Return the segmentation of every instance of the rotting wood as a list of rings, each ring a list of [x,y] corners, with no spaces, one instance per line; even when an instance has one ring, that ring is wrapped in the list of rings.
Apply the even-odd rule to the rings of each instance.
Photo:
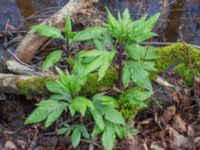
[[[16,85],[17,81],[22,80],[26,80],[31,78],[31,76],[18,75],[8,74],[4,74],[0,73],[0,92],[8,93],[12,94],[16,94],[20,92],[19,91]]]
[[[19,63],[20,62],[18,62],[14,60],[8,60],[7,62],[6,60],[6,65],[8,70],[13,73],[21,75],[26,75],[30,76],[37,75],[44,75],[44,73],[38,72],[34,69],[32,68]]]
[[[90,6],[95,2],[98,2],[98,0],[70,0],[62,9],[52,16],[42,22],[41,24],[50,25],[54,26],[60,29],[62,29],[64,26],[65,19],[67,15],[72,15],[76,14],[82,10]],[[30,63],[33,57],[44,42],[48,39],[47,37],[43,37],[31,31],[29,31],[23,39],[17,48],[16,52],[16,56],[22,61],[26,63]]]

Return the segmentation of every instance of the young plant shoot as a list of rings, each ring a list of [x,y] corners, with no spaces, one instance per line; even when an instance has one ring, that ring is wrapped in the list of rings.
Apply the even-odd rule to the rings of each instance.
[[[63,34],[57,29],[51,26],[41,25],[32,26],[33,31],[37,32],[41,35],[63,40],[67,43],[64,51],[68,54],[66,60],[71,60],[74,62],[69,64],[71,69],[68,71],[64,71],[55,66],[62,57],[63,52],[59,50],[52,52],[43,63],[42,70],[45,71],[52,69],[59,79],[46,81],[46,87],[51,94],[49,98],[38,103],[36,108],[27,119],[25,123],[30,124],[45,121],[45,129],[52,125],[62,114],[66,120],[57,131],[57,133],[71,137],[72,146],[76,149],[82,138],[89,140],[97,136],[101,136],[102,144],[106,150],[113,150],[116,139],[122,139],[137,133],[137,130],[129,127],[127,121],[120,110],[125,105],[133,105],[140,108],[147,106],[148,100],[151,96],[153,92],[150,78],[151,72],[156,71],[153,60],[159,58],[155,49],[151,46],[142,46],[141,43],[157,35],[151,31],[159,18],[159,13],[149,18],[145,15],[138,20],[133,21],[127,8],[122,14],[118,13],[118,18],[115,18],[108,10],[107,23],[101,27],[91,27],[79,32],[72,31],[72,25],[69,15],[66,20],[65,33]],[[85,93],[80,94],[83,86],[89,81],[89,77],[94,74],[98,74],[98,80],[94,82],[100,82],[109,70],[115,70],[117,78],[117,82],[112,86],[116,88],[120,91],[113,95],[106,94],[106,92],[97,93],[90,97]],[[77,42],[94,47],[92,50],[80,50],[76,55],[74,59],[70,54],[73,50],[73,44]]]

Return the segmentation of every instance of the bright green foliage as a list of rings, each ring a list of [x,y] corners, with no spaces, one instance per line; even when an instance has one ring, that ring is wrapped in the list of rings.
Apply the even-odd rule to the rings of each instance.
[[[76,112],[80,112],[82,116],[85,116],[85,114],[87,107],[91,109],[94,109],[93,103],[88,99],[84,97],[78,97],[74,99],[70,105],[69,109],[70,109],[71,114],[73,117]]]
[[[55,51],[49,54],[45,60],[42,65],[42,69],[43,71],[47,71],[47,70],[58,62],[62,56],[62,53],[64,53],[60,50],[56,50],[58,51]]]
[[[32,31],[38,32],[39,34],[45,36],[58,39],[62,39],[64,38],[59,30],[59,29],[56,28],[51,26],[45,25],[34,25],[36,26],[32,26]]]
[[[74,36],[73,40],[74,42],[83,41],[94,39],[101,35],[102,33],[106,32],[106,29],[102,27],[91,27],[86,29],[82,31],[81,31]]]
[[[128,45],[126,48],[126,52],[127,52],[129,58],[131,59],[138,60],[138,61],[141,60],[145,59],[146,60],[151,60],[160,58],[160,57],[157,52],[155,48],[151,46],[141,46],[137,44],[130,44],[132,45]]]
[[[81,51],[78,55],[77,57],[79,58],[75,67],[75,70],[81,74],[86,75],[97,70],[98,70],[99,79],[97,80],[99,81],[103,78],[106,72],[110,65],[110,64],[114,57],[116,53],[114,50],[110,52],[97,50],[93,50],[91,51]]]
[[[67,103],[63,102],[59,102],[52,100],[45,100],[47,101],[42,101],[36,105],[39,107],[29,116],[25,123],[27,124],[31,123],[35,123],[42,122],[40,121],[46,120],[45,125],[46,128],[50,126],[61,114],[63,112],[67,105]]]
[[[173,70],[174,70],[174,72],[179,74],[182,75],[182,76],[184,80],[188,86],[192,86],[193,84],[193,74],[196,76],[200,75],[200,71],[199,67],[193,67],[193,71],[188,65],[184,64],[180,64],[176,66],[175,66]]]
[[[92,51],[83,50],[77,53],[74,60],[69,56],[65,59],[70,65],[70,71],[63,71],[57,67],[55,68],[58,80],[51,80],[46,82],[46,87],[52,95],[48,99],[37,104],[37,108],[28,118],[25,123],[35,123],[45,121],[45,127],[49,127],[61,115],[63,111],[69,112],[66,119],[74,119],[73,123],[65,124],[58,130],[58,134],[64,134],[71,137],[72,146],[75,148],[80,142],[81,138],[89,139],[101,135],[102,144],[106,150],[113,150],[117,138],[122,139],[137,133],[135,129],[127,127],[127,118],[122,115],[127,114],[126,108],[137,108],[129,111],[136,113],[138,110],[146,106],[148,98],[153,94],[151,82],[149,77],[152,71],[156,71],[153,60],[160,58],[152,46],[145,47],[140,45],[141,42],[157,35],[151,31],[158,19],[159,13],[147,19],[147,15],[133,22],[127,8],[122,14],[118,13],[118,20],[108,10],[108,23],[102,27],[91,27],[77,33],[72,31],[71,21],[69,15],[66,19],[65,30],[65,37],[53,27],[35,26],[34,30],[45,36],[59,38],[65,40],[67,45],[67,54],[70,54],[71,46],[74,42],[78,42],[82,41],[84,45],[96,46]],[[42,68],[45,71],[57,63],[63,53],[59,51],[55,51],[48,56],[44,62]],[[117,81],[116,86],[120,92],[112,96],[98,92],[102,89],[94,89],[98,87],[101,88],[102,82],[107,82],[112,84],[104,84],[109,90],[114,87],[113,82]],[[87,131],[88,126],[85,125],[85,120],[94,120],[92,134]]]
[[[129,121],[133,120],[138,113],[139,111],[143,109],[143,107],[142,107],[137,104],[135,104],[125,103],[120,109],[120,111],[123,116],[125,120],[125,121],[129,122]]]
[[[147,99],[151,97],[152,93],[151,91],[141,90],[142,89],[135,87],[137,88],[132,88],[127,90],[127,91],[122,94],[120,99],[123,101],[128,101],[129,104],[132,104],[137,106],[142,107],[146,106],[147,100]]]
[[[148,90],[152,90],[151,82],[149,78],[149,71],[156,71],[155,67],[153,62],[142,62],[136,61],[138,62],[132,61],[134,62],[126,62],[124,67],[123,78],[123,82],[126,87],[127,87],[130,80],[134,81],[137,85],[142,87]]]
[[[71,125],[71,126],[68,124],[64,124],[64,126],[57,131],[58,135],[62,135],[65,134],[67,136],[71,134],[71,140],[73,148],[76,148],[79,143],[80,143],[81,137],[82,135],[85,139],[89,139],[90,137],[90,135],[87,130],[85,126],[81,124]]]

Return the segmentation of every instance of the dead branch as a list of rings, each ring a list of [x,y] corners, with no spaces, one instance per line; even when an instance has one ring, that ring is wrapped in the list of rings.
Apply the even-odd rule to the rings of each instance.
[[[6,74],[2,74],[1,72],[0,77],[0,91],[6,93],[19,94],[19,91],[16,85],[17,81],[30,79],[32,77],[28,76],[20,75]]]
[[[32,68],[19,63],[20,62],[18,62],[14,60],[8,60],[6,63],[7,69],[11,72],[16,74],[25,75],[31,76],[36,75],[43,75],[43,73],[37,72],[36,71],[36,70]]]

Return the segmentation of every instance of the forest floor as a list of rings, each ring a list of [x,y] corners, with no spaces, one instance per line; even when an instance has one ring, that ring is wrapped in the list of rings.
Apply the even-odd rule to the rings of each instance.
[[[137,116],[133,124],[139,130],[139,134],[123,141],[117,141],[115,149],[121,150],[146,150],[150,149],[155,150],[196,150],[200,149],[200,117],[199,108],[193,95],[194,88],[190,88],[182,84],[182,79],[171,73],[167,73],[165,76],[167,81],[178,84],[177,89],[175,90],[167,90],[155,84],[154,85],[154,95],[152,98],[153,104],[147,109],[140,112]],[[27,100],[24,96],[9,95],[1,94],[0,101],[0,150],[7,150],[61,150],[72,149],[69,138],[67,137],[57,136],[54,130],[54,126],[48,129],[46,129],[40,124],[29,126],[24,125],[24,121],[28,115],[34,108],[34,102]],[[82,142],[77,149],[83,150],[88,149],[91,145],[90,141],[82,140]],[[94,144],[94,149],[103,149],[98,142]],[[160,103],[162,99],[168,103],[166,105],[154,103]],[[155,100],[159,97],[159,101]]]
[[[200,150],[200,111],[198,103],[199,99],[196,94],[200,97],[200,76],[195,81],[195,87],[189,87],[184,84],[181,77],[171,72],[166,72],[162,76],[165,80],[174,85],[175,89],[168,89],[154,83],[154,94],[151,99],[152,103],[148,108],[138,113],[134,121],[130,123],[139,130],[139,133],[131,138],[116,142],[115,150]],[[46,130],[42,124],[29,125],[29,126],[23,124],[28,115],[34,110],[36,102],[29,100],[25,97],[20,95],[11,95],[0,93],[0,150],[67,150],[72,149],[70,138],[62,136],[57,136],[54,125],[47,129]],[[5,34],[0,32],[0,49],[6,49],[10,47],[14,49],[18,43],[16,41],[23,37],[25,32],[21,33],[14,32]],[[97,138],[96,143],[92,143],[86,140],[82,140],[81,143],[77,149],[82,150],[103,149],[100,142]],[[38,67],[43,59],[49,51],[39,51],[40,55],[34,58],[34,62]],[[3,51],[2,56],[6,58],[6,55],[13,55],[11,51]],[[53,50],[58,45],[53,43],[53,47],[51,44],[51,48],[45,47],[46,50]]]

